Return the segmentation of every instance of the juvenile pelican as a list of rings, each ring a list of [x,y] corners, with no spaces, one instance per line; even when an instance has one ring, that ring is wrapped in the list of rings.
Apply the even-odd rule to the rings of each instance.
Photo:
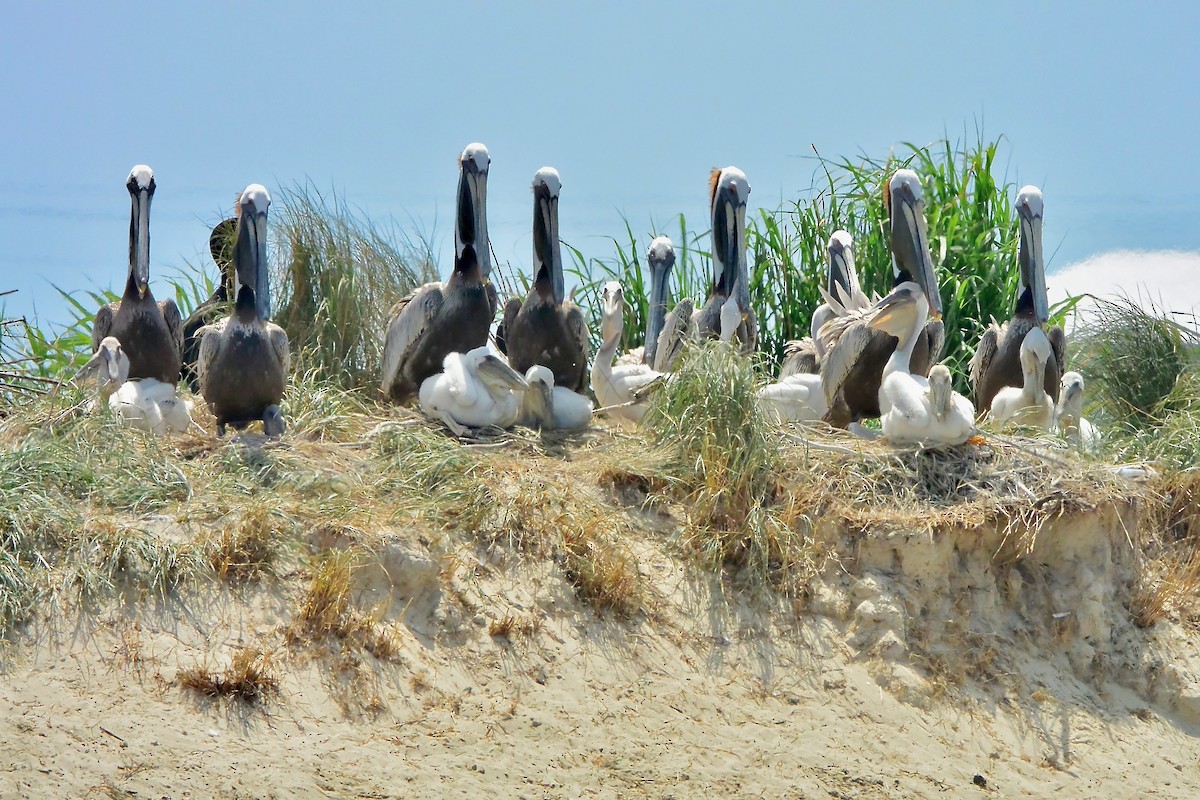
[[[824,419],[839,428],[881,414],[879,390],[885,366],[897,347],[895,335],[869,323],[877,305],[863,310],[847,309],[846,315],[834,317],[822,327],[820,334],[826,351],[821,364],[821,376],[829,409]],[[921,289],[926,300],[924,308],[933,310],[933,321],[922,320],[922,329],[914,338],[910,361],[905,363],[915,375],[924,376],[940,356],[944,338],[941,316],[941,298],[928,243],[922,188],[915,172],[901,168],[889,181],[890,242],[893,260],[894,286],[913,281]]]
[[[1041,328],[1035,326],[1028,330],[1020,347],[1019,357],[1023,378],[1021,387],[1007,386],[999,390],[993,397],[989,416],[998,425],[1012,424],[1049,430],[1054,421],[1054,402],[1044,388],[1045,363],[1052,358],[1051,344]]]
[[[1084,380],[1080,373],[1072,371],[1063,374],[1059,402],[1055,411],[1055,424],[1059,434],[1076,446],[1091,451],[1096,450],[1100,446],[1101,436],[1095,426],[1082,416],[1083,404]]]
[[[964,442],[973,434],[975,413],[970,401],[953,391],[949,371],[942,365],[933,366],[928,379],[909,371],[913,351],[924,330],[929,311],[924,288],[916,282],[903,282],[876,304],[869,325],[897,338],[897,343],[884,368],[879,394],[883,434],[891,443],[921,443],[927,445],[956,445]]]
[[[212,294],[197,306],[182,325],[182,377],[193,393],[199,392],[199,381],[195,366],[199,356],[200,340],[197,334],[202,327],[218,319],[225,306],[235,294],[237,281],[234,265],[233,250],[236,232],[237,218],[231,217],[220,222],[211,230],[209,241],[211,256],[220,273],[219,281]]]
[[[464,353],[452,352],[443,357],[443,371],[424,380],[419,390],[419,403],[426,413],[445,422],[450,429],[458,435],[465,433],[464,426],[477,427],[493,426],[507,428],[517,423],[520,411],[520,400],[516,392],[523,392],[527,387],[525,379],[484,345]]]
[[[202,395],[216,418],[218,436],[223,436],[227,423],[241,430],[254,421],[262,420],[265,435],[281,436],[286,426],[279,407],[285,387],[290,361],[288,337],[281,327],[268,321],[271,303],[267,256],[267,220],[270,197],[263,185],[253,184],[245,189],[240,197],[234,257],[239,286],[233,311],[230,316],[203,328],[197,367]]]
[[[828,410],[819,374],[795,373],[776,382],[762,387],[758,392],[758,397],[777,422],[797,421],[802,422],[815,422],[820,420]]]
[[[490,159],[485,145],[475,143],[467,146],[459,158],[459,177],[455,231],[455,262],[449,281],[426,284],[398,302],[392,310],[383,353],[381,391],[386,398],[398,403],[410,402],[424,381],[441,370],[445,357],[452,352],[465,352],[484,345],[498,306],[496,289],[489,279],[491,266],[486,213],[486,188]]]
[[[150,270],[149,212],[155,188],[155,178],[149,166],[137,165],[130,172],[127,182],[132,204],[130,228],[128,277],[121,300],[101,307],[95,317],[92,333],[92,346],[95,351],[106,337],[113,336],[119,340],[130,361],[130,378],[154,378],[173,385],[179,381],[181,360],[181,317],[175,301],[168,299],[156,303],[148,285]]]
[[[109,335],[101,341],[91,359],[77,372],[72,381],[77,382],[95,377],[100,401],[106,403],[111,395],[128,380],[129,370],[129,360],[118,339]]]
[[[781,381],[793,375],[802,374],[819,374],[821,361],[824,356],[825,348],[819,334],[821,327],[841,311],[848,309],[863,309],[869,304],[866,297],[861,292],[855,267],[853,237],[842,229],[831,234],[827,244],[828,263],[826,295],[829,299],[817,307],[813,314],[810,327],[810,337],[786,342],[779,376]]]
[[[1065,369],[1065,336],[1060,326],[1047,326],[1049,314],[1042,245],[1043,198],[1040,190],[1033,186],[1024,186],[1018,194],[1015,205],[1019,219],[1019,294],[1013,317],[1001,327],[992,321],[981,340],[971,363],[970,377],[975,396],[975,403],[982,414],[992,407],[994,397],[1004,387],[1021,387],[1023,380],[1020,352],[1027,333],[1034,328],[1044,329],[1054,354],[1046,361],[1043,384],[1047,395],[1057,400],[1061,375]]]
[[[497,345],[508,357],[513,368],[521,373],[538,363],[551,368],[556,385],[578,392],[584,391],[587,384],[589,339],[582,310],[565,297],[562,257],[558,231],[558,207],[561,184],[557,170],[545,166],[535,174],[532,185],[534,198],[533,252],[536,277],[525,299],[513,298],[506,303],[502,325],[497,332]]]
[[[591,372],[591,386],[599,406],[610,409],[610,413],[638,422],[644,417],[648,407],[647,397],[639,393],[648,386],[662,378],[663,374],[644,364],[621,364],[613,367],[613,359],[623,331],[623,311],[624,301],[623,288],[618,281],[608,281],[601,290],[601,344],[597,352]]]
[[[743,353],[754,353],[758,340],[757,321],[752,309],[749,288],[745,215],[750,187],[746,176],[740,169],[732,166],[712,171],[710,179],[710,202],[712,226],[712,244],[713,284],[707,301],[696,313],[693,320],[698,336],[719,339],[721,332],[721,308],[730,297],[735,297],[742,318],[736,332]]]
[[[547,367],[536,365],[528,369],[525,379],[528,386],[522,395],[520,424],[533,428],[553,430],[579,430],[587,427],[592,417],[593,405],[590,398],[553,384],[553,373]]]

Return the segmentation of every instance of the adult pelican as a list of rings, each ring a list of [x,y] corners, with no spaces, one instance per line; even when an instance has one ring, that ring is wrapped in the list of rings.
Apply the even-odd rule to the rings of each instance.
[[[647,262],[650,273],[650,282],[649,305],[645,340],[642,346],[631,349],[618,358],[619,364],[640,364],[653,365],[660,335],[663,330],[667,313],[666,306],[670,272],[676,261],[676,257],[672,241],[666,236],[658,236],[651,241],[647,253]]]
[[[486,213],[486,187],[490,160],[487,148],[478,142],[466,146],[459,159],[459,179],[456,207],[454,267],[448,281],[426,284],[399,301],[392,310],[383,352],[381,391],[386,398],[398,403],[406,403],[413,399],[426,379],[442,371],[445,357],[452,352],[464,353],[484,345],[498,306],[496,289],[489,279],[491,266]]]
[[[712,232],[712,282],[707,300],[697,311],[691,298],[683,298],[666,318],[662,331],[658,338],[653,368],[661,373],[672,370],[686,342],[699,337],[721,338],[722,326],[721,310],[729,298],[734,297],[741,317],[736,333],[743,353],[750,354],[756,349],[758,340],[757,321],[750,303],[745,217],[750,186],[744,173],[736,167],[731,166],[723,169],[714,169],[710,175],[710,205]]]
[[[1059,395],[1060,378],[1065,370],[1065,336],[1060,326],[1046,326],[1049,315],[1042,246],[1043,197],[1038,187],[1026,186],[1019,191],[1015,204],[1019,220],[1019,246],[1018,250],[1019,286],[1018,298],[1012,318],[1001,326],[993,321],[984,333],[971,363],[970,378],[974,391],[976,406],[981,414],[991,409],[994,397],[1004,387],[1019,387],[1024,385],[1020,352],[1027,335],[1034,327],[1044,329],[1053,354],[1045,363],[1044,387],[1046,394],[1056,401]]]
[[[793,375],[806,374],[819,374],[821,361],[824,355],[824,346],[819,334],[821,327],[841,310],[848,308],[866,308],[867,300],[861,291],[855,267],[853,238],[850,233],[838,229],[830,237],[827,244],[828,265],[826,294],[828,299],[813,312],[810,328],[810,337],[786,342],[779,377],[780,382]]]
[[[558,172],[551,167],[544,167],[535,174],[532,184],[534,200],[533,247],[535,278],[526,298],[512,298],[506,303],[503,321],[497,332],[497,346],[508,356],[511,366],[521,374],[538,364],[548,367],[553,374],[555,384],[575,392],[585,392],[588,376],[589,338],[582,311],[575,303],[565,297],[562,257],[558,231],[558,207],[561,184]]]
[[[824,420],[837,427],[843,427],[880,414],[879,390],[884,368],[896,348],[896,336],[870,324],[871,317],[879,310],[877,305],[860,310],[852,310],[827,322],[820,332],[826,352],[821,365],[821,376],[829,408]],[[922,323],[923,329],[914,339],[909,368],[912,374],[924,377],[939,358],[944,340],[944,331],[941,320],[941,298],[928,243],[923,196],[919,178],[912,170],[900,169],[889,180],[890,242],[893,260],[894,286],[913,281],[924,292],[926,309],[932,309],[934,320]]]
[[[131,170],[126,183],[132,203],[129,245],[129,271],[123,295],[119,301],[101,307],[95,317],[92,333],[92,351],[98,350],[104,339],[111,336],[119,340],[130,364],[129,378],[153,378],[172,385],[179,381],[181,361],[181,315],[174,301],[170,299],[156,302],[149,288],[150,267],[149,211],[155,188],[155,180],[151,167],[136,164]]]
[[[218,319],[223,308],[235,295],[237,283],[233,252],[237,223],[236,216],[223,220],[213,227],[209,237],[210,253],[220,273],[219,282],[210,296],[198,305],[182,324],[182,377],[193,393],[199,393],[199,379],[196,370],[196,362],[199,356],[200,342],[197,332],[204,326]]]
[[[267,219],[270,197],[263,185],[253,184],[245,189],[240,198],[234,253],[235,268],[239,285],[232,315],[201,329],[201,343],[197,366],[202,395],[216,418],[218,436],[223,436],[226,424],[241,429],[260,419],[267,436],[280,436],[284,431],[285,423],[279,408],[286,382],[290,361],[288,337],[281,327],[269,321],[270,295],[267,256]]]

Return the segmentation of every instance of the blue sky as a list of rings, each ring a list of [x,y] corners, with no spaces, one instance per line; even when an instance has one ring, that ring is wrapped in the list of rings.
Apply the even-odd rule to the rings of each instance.
[[[153,274],[167,277],[186,261],[207,266],[206,234],[242,187],[258,181],[273,189],[306,180],[338,191],[372,217],[432,236],[436,253],[449,255],[457,152],[476,139],[490,147],[489,222],[499,258],[528,263],[531,208],[529,181],[537,167],[553,164],[562,173],[561,233],[588,255],[608,255],[625,213],[639,231],[681,212],[704,228],[707,172],[713,166],[738,164],[751,179],[751,207],[774,207],[811,185],[813,144],[825,155],[883,154],[902,140],[921,143],[975,129],[1007,137],[1011,179],[1042,185],[1046,199],[1046,246],[1058,268],[1111,250],[1200,250],[1200,164],[1194,155],[1200,107],[1194,100],[1200,7],[1194,4],[1026,3],[560,3],[464,4],[22,3],[9,9],[0,36],[0,95],[4,121],[0,135],[0,288],[19,288],[7,310],[58,321],[64,314],[52,288],[120,287],[127,266],[128,169],[141,161],[154,167],[158,186],[151,222]]]

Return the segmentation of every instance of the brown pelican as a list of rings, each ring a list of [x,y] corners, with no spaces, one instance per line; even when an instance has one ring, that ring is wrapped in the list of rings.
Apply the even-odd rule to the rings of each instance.
[[[1042,247],[1043,197],[1035,186],[1025,186],[1018,192],[1016,203],[1020,229],[1018,260],[1020,278],[1018,299],[1013,317],[1001,327],[992,321],[982,338],[971,363],[970,377],[979,411],[984,414],[991,408],[994,396],[1004,386],[1020,387],[1023,381],[1020,354],[1022,344],[1028,332],[1035,327],[1044,328],[1054,355],[1045,363],[1044,392],[1057,401],[1061,375],[1065,369],[1065,337],[1060,326],[1045,327],[1049,316]]]
[[[491,266],[486,213],[486,189],[490,158],[485,145],[474,143],[466,146],[459,159],[460,171],[456,207],[454,268],[447,281],[426,284],[399,301],[392,310],[383,352],[381,391],[384,397],[398,403],[411,402],[426,379],[441,371],[445,357],[452,352],[465,352],[484,345],[498,306],[496,290],[489,280]]]
[[[1054,402],[1044,388],[1045,363],[1052,358],[1051,344],[1041,328],[1035,326],[1029,329],[1020,346],[1019,355],[1023,378],[1021,387],[1005,386],[994,395],[988,416],[998,425],[1011,424],[1048,429],[1052,426],[1054,417]]]
[[[169,299],[156,303],[149,289],[149,211],[155,188],[154,172],[146,165],[136,165],[131,171],[126,183],[132,202],[129,249],[129,273],[121,300],[101,307],[95,317],[92,334],[92,346],[95,351],[106,337],[113,336],[119,340],[130,362],[129,378],[154,378],[173,385],[179,381],[181,358],[181,316],[175,302]]]
[[[264,432],[269,436],[283,435],[285,423],[278,405],[284,392],[290,361],[288,337],[278,325],[267,321],[270,314],[270,293],[267,256],[267,219],[270,197],[265,187],[252,183],[240,196],[234,259],[239,286],[232,315],[203,328],[197,367],[202,395],[216,418],[218,436],[223,436],[227,423],[241,430],[254,421],[262,419]]]
[[[212,229],[209,240],[211,256],[220,273],[219,282],[211,295],[197,306],[182,325],[182,376],[192,393],[199,393],[199,381],[195,366],[199,355],[199,339],[196,334],[202,327],[216,320],[236,291],[236,277],[233,258],[233,246],[236,233],[237,217],[231,217],[220,222]]]
[[[534,199],[533,251],[536,275],[526,299],[512,298],[507,302],[501,327],[497,331],[497,345],[508,357],[513,368],[522,374],[537,363],[550,368],[556,385],[578,392],[585,391],[588,375],[589,338],[582,311],[565,296],[562,258],[558,230],[558,205],[561,186],[558,172],[554,168],[544,167],[535,174],[532,184]]]
[[[793,375],[804,374],[819,374],[821,360],[824,354],[824,346],[819,335],[821,327],[836,315],[840,309],[865,307],[869,302],[861,292],[855,267],[853,237],[842,229],[831,234],[827,244],[828,264],[826,293],[830,299],[817,307],[812,316],[810,328],[810,337],[786,342],[779,377],[781,381]]]
[[[953,391],[950,373],[944,365],[935,365],[927,378],[911,373],[909,369],[915,346],[924,333],[929,311],[925,287],[907,280],[877,303],[869,325],[897,338],[897,343],[884,368],[879,394],[883,435],[892,443],[921,443],[927,445],[955,445],[964,443],[974,432],[975,413],[970,401]]]
[[[527,386],[525,380],[502,359],[488,350],[484,344],[465,353],[451,352],[444,357],[442,371],[422,382],[419,392],[419,401],[422,408],[429,415],[442,420],[457,436],[465,433],[465,426],[478,427],[494,426],[508,429],[517,422],[520,412],[520,400],[517,392],[523,393]]]
[[[667,292],[670,272],[676,260],[673,244],[668,236],[658,236],[651,241],[647,254],[647,261],[650,272],[650,292],[646,334],[643,346],[631,349],[618,358],[618,364],[642,364],[653,365],[660,335],[663,330],[666,313]]]
[[[843,427],[880,414],[879,389],[885,364],[896,350],[896,336],[870,325],[870,319],[878,307],[852,311],[826,322],[820,332],[826,352],[821,364],[821,376],[829,409],[824,420],[837,427]],[[923,325],[923,330],[915,339],[909,366],[913,375],[925,376],[940,356],[944,338],[941,316],[941,299],[928,244],[922,188],[916,173],[907,169],[896,170],[889,183],[890,241],[893,260],[894,286],[913,281],[924,291],[928,309],[933,309],[934,319]]]
[[[593,405],[589,398],[560,386],[554,385],[552,372],[545,366],[536,365],[528,369],[525,378],[528,387],[525,391],[522,403],[520,424],[533,428],[540,428],[548,430],[579,430],[587,427],[592,417]]]
[[[1078,372],[1070,371],[1062,376],[1060,398],[1055,411],[1055,424],[1059,434],[1078,447],[1088,450],[1097,450],[1101,440],[1099,430],[1082,416],[1083,406],[1084,379]]]
[[[757,345],[757,322],[750,306],[746,253],[745,212],[750,187],[744,173],[735,167],[713,170],[710,176],[710,206],[712,221],[712,245],[713,281],[707,302],[697,311],[691,298],[682,298],[665,320],[657,341],[654,359],[651,363],[655,371],[666,372],[672,370],[686,342],[702,335],[717,338],[721,332],[721,310],[728,297],[734,297],[743,316],[736,332],[744,353],[753,352]]]

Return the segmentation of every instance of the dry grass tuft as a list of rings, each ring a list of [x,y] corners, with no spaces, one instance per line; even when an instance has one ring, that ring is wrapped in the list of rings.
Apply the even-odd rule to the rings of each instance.
[[[1148,627],[1173,614],[1185,619],[1194,617],[1200,609],[1200,484],[1200,475],[1188,471],[1163,475],[1154,485],[1155,494],[1147,505],[1148,513],[1144,516],[1141,539],[1144,557],[1138,581],[1130,599],[1130,611],[1138,626]]]
[[[380,660],[393,660],[399,655],[400,645],[391,629],[381,624],[384,609],[378,608],[369,614],[354,606],[351,599],[352,573],[358,555],[352,550],[336,550],[326,552],[311,569],[309,585],[300,603],[297,615],[287,631],[287,638],[291,643],[308,642],[334,637],[354,648],[364,650]]]
[[[271,653],[253,648],[242,648],[234,655],[228,668],[219,673],[214,673],[205,666],[197,666],[181,670],[176,679],[181,686],[213,698],[234,698],[248,705],[258,705],[277,693],[280,687]]]
[[[532,638],[541,630],[542,624],[541,618],[533,614],[519,615],[509,611],[505,616],[498,619],[494,619],[489,623],[488,632],[491,637],[512,640],[519,638]]]
[[[199,544],[213,573],[221,580],[236,584],[243,584],[272,574],[276,563],[284,548],[284,538],[289,526],[278,512],[262,506],[251,506],[241,513],[234,526],[209,532],[201,540]]]

